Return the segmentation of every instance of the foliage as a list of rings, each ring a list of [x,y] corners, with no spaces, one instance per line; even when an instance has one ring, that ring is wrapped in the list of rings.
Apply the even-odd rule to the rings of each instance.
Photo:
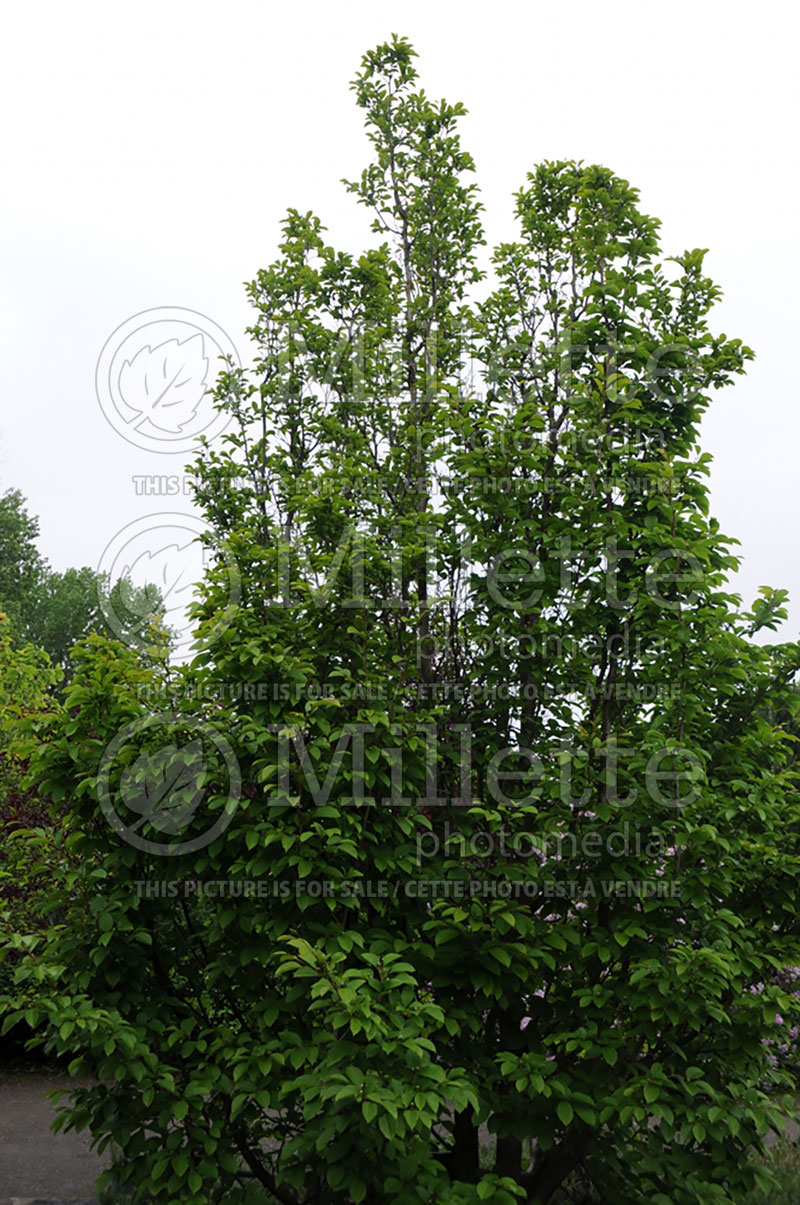
[[[13,645],[10,619],[0,611],[0,931],[28,936],[46,930],[52,917],[53,866],[49,865],[55,853],[55,836],[48,802],[34,784],[26,782],[27,761],[20,746],[19,733],[23,721],[45,713],[51,706],[49,694],[60,677],[59,671],[52,667],[45,651],[29,645],[19,649]],[[0,964],[0,992],[11,990],[13,959]]]
[[[772,1066],[782,1066],[787,1068],[797,1077],[800,1059],[800,1048],[797,1043],[800,1030],[797,1024],[790,1025],[779,1011],[774,1016],[774,1028],[771,1036],[761,1039],[768,1051],[768,1060]],[[774,973],[770,978],[770,982],[796,1001],[800,996],[800,986],[797,981],[800,977],[800,967],[787,966]],[[764,995],[764,982],[750,985],[749,990],[752,994]]]
[[[94,630],[109,636],[115,635],[128,642],[143,641],[152,625],[158,624],[163,611],[163,600],[157,585],[135,586],[125,577],[111,583],[107,576],[87,567],[60,572],[51,568],[39,553],[35,543],[39,533],[39,521],[27,513],[24,496],[17,490],[8,490],[0,499],[0,605],[6,612],[12,637],[18,645],[33,644],[47,651],[53,663],[62,668],[62,679],[68,682],[71,672],[70,652],[78,638]],[[109,626],[108,615],[115,617],[114,632]]]
[[[24,635],[25,626],[24,617],[28,600],[34,593],[40,581],[44,566],[35,542],[39,533],[39,521],[27,513],[24,496],[17,490],[7,490],[0,498],[0,604],[7,616],[12,632],[18,636]]]
[[[756,1190],[748,1196],[745,1205],[794,1205],[800,1198],[800,1154],[796,1140],[792,1142],[783,1138],[771,1148],[765,1160],[774,1178],[774,1184],[768,1188]]]
[[[697,425],[713,390],[730,382],[753,353],[707,325],[719,289],[705,275],[699,249],[661,261],[657,222],[639,211],[636,191],[604,167],[547,162],[533,171],[515,200],[520,237],[493,252],[494,282],[478,304],[479,206],[456,128],[462,107],[433,102],[417,89],[412,47],[399,38],[366,55],[354,88],[373,146],[373,162],[349,190],[373,211],[381,242],[359,257],[336,252],[315,215],[289,211],[278,259],[251,284],[257,368],[223,373],[216,400],[236,420],[222,447],[201,450],[196,493],[241,575],[241,603],[223,633],[188,666],[159,675],[122,646],[96,635],[82,644],[63,708],[38,723],[34,771],[66,818],[65,925],[34,944],[17,977],[10,1018],[31,1015],[49,1048],[75,1054],[74,1069],[97,1077],[65,1117],[121,1149],[120,1180],[157,1201],[220,1202],[255,1186],[279,1202],[549,1202],[577,1176],[604,1202],[740,1202],[765,1173],[750,1157],[790,1103],[794,1080],[768,1058],[776,1011],[793,1024],[798,1002],[773,980],[800,959],[795,897],[800,812],[796,793],[797,645],[758,643],[784,619],[785,593],[765,588],[749,612],[724,587],[736,561],[709,510]],[[203,632],[229,603],[224,559],[209,568],[196,614]],[[492,1167],[481,1166],[481,1126],[496,1134]],[[110,799],[126,830],[107,822]]]

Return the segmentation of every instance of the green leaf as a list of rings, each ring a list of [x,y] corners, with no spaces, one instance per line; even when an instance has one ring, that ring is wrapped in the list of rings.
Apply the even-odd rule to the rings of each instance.
[[[189,1166],[189,1159],[187,1155],[181,1151],[172,1156],[171,1162],[174,1170],[178,1176],[183,1177]]]

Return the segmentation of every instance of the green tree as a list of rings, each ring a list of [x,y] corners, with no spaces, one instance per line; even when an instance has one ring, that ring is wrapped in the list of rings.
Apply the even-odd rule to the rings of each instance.
[[[94,570],[84,567],[80,569],[68,569],[62,573],[48,568],[41,575],[36,592],[29,599],[27,609],[27,629],[29,637],[34,643],[47,650],[54,663],[67,670],[70,650],[80,636],[94,630],[108,632],[100,604],[100,592],[102,584]]]
[[[480,208],[456,127],[463,111],[419,91],[410,44],[398,38],[366,55],[354,87],[373,147],[372,163],[349,190],[372,211],[380,243],[359,257],[336,252],[315,215],[289,211],[277,260],[252,283],[256,370],[222,374],[216,400],[236,421],[221,447],[203,447],[196,466],[198,499],[241,574],[241,603],[215,644],[162,678],[120,646],[95,636],[83,645],[64,711],[39,725],[35,770],[56,803],[68,799],[67,842],[79,859],[63,891],[70,923],[41,942],[19,972],[9,1023],[29,1009],[50,1048],[75,1053],[75,1067],[98,1077],[67,1116],[122,1149],[119,1177],[159,1201],[398,1202],[549,1201],[578,1184],[604,1202],[739,1202],[764,1173],[750,1157],[781,1117],[795,1082],[769,1060],[776,1011],[796,1017],[797,1003],[771,981],[782,967],[800,962],[794,883],[798,854],[796,644],[763,645],[752,638],[784,619],[785,592],[766,589],[748,612],[724,586],[737,562],[710,513],[697,425],[713,390],[729,383],[753,353],[707,325],[719,289],[704,275],[702,250],[662,260],[656,221],[640,212],[636,190],[604,167],[548,162],[534,169],[516,198],[519,238],[494,250],[494,279],[477,302]],[[209,568],[196,615],[209,632],[230,599],[224,559]],[[109,800],[126,826],[108,824]]]
[[[16,635],[23,636],[25,631],[25,618],[30,598],[36,594],[44,572],[44,563],[36,546],[39,530],[38,520],[28,514],[24,497],[19,490],[7,490],[0,498],[0,602]]]
[[[19,647],[31,643],[45,650],[68,682],[71,673],[70,652],[78,638],[93,631],[120,638],[141,647],[153,625],[158,626],[163,612],[163,600],[157,585],[137,587],[126,578],[112,582],[104,575],[88,567],[57,572],[41,557],[35,542],[39,534],[39,520],[28,513],[23,495],[17,490],[8,490],[0,499],[0,603],[8,618],[10,635]],[[108,615],[115,618],[114,632],[109,625]],[[168,641],[171,635],[164,630],[163,639]]]
[[[52,917],[54,875],[46,863],[55,856],[55,830],[46,799],[36,785],[26,781],[27,759],[20,746],[19,737],[24,723],[44,714],[53,706],[51,693],[60,676],[43,650],[30,645],[19,648],[12,639],[10,620],[0,611],[0,932],[25,937],[45,930]],[[12,968],[18,960],[18,953],[0,967],[0,992],[12,987]],[[0,1049],[11,1040],[17,1045],[31,1034],[24,1025],[4,1041],[0,1040]],[[31,842],[21,840],[22,833],[30,834]]]

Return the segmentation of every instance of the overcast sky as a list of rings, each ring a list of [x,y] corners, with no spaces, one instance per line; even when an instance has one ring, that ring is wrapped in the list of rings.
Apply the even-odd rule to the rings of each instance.
[[[789,587],[795,600],[784,636],[795,639],[800,621],[800,564],[796,555],[798,404],[795,286],[799,278],[797,12],[772,0],[755,4],[618,2],[447,4],[435,2],[307,4],[150,2],[90,3],[6,5],[3,29],[0,335],[3,386],[0,419],[0,489],[21,488],[41,524],[40,549],[56,568],[119,564],[145,555],[142,531],[174,524],[158,547],[181,544],[179,520],[153,518],[165,512],[191,516],[190,498],[137,494],[136,477],[180,474],[188,456],[174,433],[149,426],[135,404],[152,385],[140,350],[161,347],[161,369],[170,371],[169,348],[186,342],[211,364],[221,346],[247,358],[249,312],[242,285],[274,257],[280,220],[288,206],[317,211],[336,245],[353,251],[368,242],[368,218],[338,181],[356,176],[369,158],[361,118],[348,88],[364,51],[396,32],[413,40],[425,90],[467,104],[461,138],[476,160],[490,243],[513,234],[511,195],[536,161],[575,157],[605,164],[640,188],[643,209],[661,218],[665,253],[708,246],[707,270],[726,292],[715,325],[756,349],[747,377],[719,395],[704,425],[704,445],[714,456],[711,505],[725,532],[740,539],[745,562],[736,584],[747,602],[761,583]]]

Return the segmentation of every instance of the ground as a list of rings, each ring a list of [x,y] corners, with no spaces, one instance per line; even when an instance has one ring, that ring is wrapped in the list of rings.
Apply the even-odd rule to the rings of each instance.
[[[0,1205],[96,1205],[95,1182],[109,1161],[92,1150],[88,1132],[53,1133],[50,1127],[55,1115],[50,1098],[44,1094],[51,1090],[76,1088],[78,1082],[58,1070],[50,1071],[39,1069],[0,1070]],[[798,1127],[789,1124],[786,1135],[793,1141],[798,1138]],[[771,1145],[776,1136],[769,1135],[767,1141]]]
[[[89,1132],[52,1133],[50,1127],[55,1115],[52,1103],[44,1094],[51,1089],[77,1087],[76,1082],[61,1072],[25,1071],[0,1071],[0,1205],[45,1201],[49,1205],[79,1202],[84,1205],[95,1201],[95,1181],[107,1165],[107,1158],[91,1151]]]

